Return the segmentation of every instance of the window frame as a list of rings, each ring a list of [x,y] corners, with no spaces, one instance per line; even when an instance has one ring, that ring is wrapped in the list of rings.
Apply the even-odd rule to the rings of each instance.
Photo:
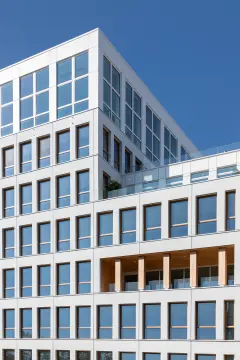
[[[38,283],[38,296],[42,296],[46,297],[47,296],[51,296],[51,265],[49,264],[44,264],[42,265],[38,265],[37,267]],[[41,268],[49,268],[50,270],[50,280],[49,284],[42,284],[41,281],[41,277],[40,272],[41,274]],[[41,295],[41,289],[43,288],[49,288],[49,293],[50,294],[46,295],[47,294]]]
[[[37,140],[37,155],[38,169],[46,168],[47,167],[51,166],[51,136],[49,135],[45,135],[47,136],[39,137]],[[41,156],[41,153],[40,148],[41,150],[40,144],[42,140],[47,140],[45,139],[49,139],[49,155],[45,156]],[[44,161],[47,159],[49,159],[49,164],[44,166],[40,166],[40,162],[43,160]]]
[[[37,309],[38,325],[38,339],[50,339],[51,337],[51,307],[38,307]],[[48,327],[41,326],[41,315],[40,317],[41,310],[48,310],[50,311],[50,315],[49,320],[50,326]],[[41,331],[42,329],[45,330],[49,330],[49,335],[48,337],[44,336],[39,336],[41,335]]]
[[[92,310],[90,305],[79,305],[81,306],[77,306],[76,313],[77,313],[76,330],[76,338],[79,339],[85,340],[86,339],[91,339],[91,324]],[[89,322],[90,326],[80,326],[81,321],[81,317],[79,313],[80,311],[80,309],[88,309],[89,311]],[[80,336],[80,331],[82,330],[89,330],[89,336],[85,337]]]
[[[59,131],[59,132],[56,133],[56,162],[58,165],[63,164],[70,161],[71,159],[71,135],[70,128]],[[69,150],[59,151],[60,141],[60,136],[66,134],[70,135],[69,136]],[[63,155],[66,155],[70,157],[66,160],[60,161],[60,157]]]
[[[188,324],[186,320],[186,324],[187,325],[171,325],[171,306],[174,305],[185,305],[186,307],[186,315],[188,318],[188,302],[172,302],[168,303],[168,339],[171,340],[179,340],[183,339],[183,338],[179,338],[173,337],[171,335],[171,329],[181,329],[186,330],[186,336],[184,339],[186,339],[186,341],[188,336],[187,332],[188,328]],[[187,318],[185,319],[188,320]]]
[[[15,156],[14,151],[14,145],[12,145],[7,147],[6,147],[2,149],[2,154],[3,154],[2,158],[3,162],[3,168],[2,170],[4,179],[6,177],[14,176],[15,159],[14,154]],[[13,164],[14,165],[6,166],[6,155],[8,150],[9,152],[9,150],[13,151]],[[13,170],[12,174],[8,175],[6,175],[6,168],[7,170],[9,169],[13,169]]]
[[[3,331],[3,338],[6,339],[14,339],[15,337],[16,332],[15,315],[15,309],[13,308],[6,308],[8,309],[3,309]],[[7,327],[7,312],[9,312],[9,311],[13,312],[14,316],[14,327]],[[7,331],[14,331],[14,336],[6,336]]]
[[[76,263],[77,269],[77,276],[76,293],[79,294],[91,294],[92,290],[92,272],[91,265],[92,267],[91,260],[82,260],[84,261],[79,261]],[[79,275],[81,271],[80,268],[80,264],[85,264],[83,263],[88,263],[90,267],[90,271],[89,269],[90,275],[90,280],[88,281],[80,281],[80,277]],[[87,291],[81,292],[80,290],[80,286],[83,285],[88,285],[90,286],[90,290],[86,292]]]
[[[77,147],[76,156],[77,159],[85,158],[85,157],[89,156],[90,148],[90,124],[88,123],[84,123],[86,124],[82,124],[76,127],[76,137],[77,135],[76,143]],[[88,130],[88,145],[86,145],[80,146],[80,132],[82,128],[87,128]],[[87,154],[83,156],[80,156],[81,149],[82,150],[84,151],[87,150]]]
[[[184,237],[188,236],[188,211],[189,203],[188,198],[184,198],[182,199],[178,199],[169,201],[169,238],[173,238]],[[172,216],[173,210],[172,208],[173,204],[180,203],[185,203],[183,202],[187,202],[187,222],[180,223],[174,224],[172,222]],[[187,235],[184,235],[172,236],[172,228],[186,227],[184,226],[186,226],[187,228]]]
[[[24,184],[20,184],[20,201],[21,211],[21,215],[31,214],[32,212],[32,183],[22,183]],[[23,203],[23,189],[26,187],[31,187],[31,202],[25,203]],[[24,207],[26,207],[27,206],[31,206],[31,211],[29,212],[23,212]]]
[[[3,297],[4,299],[8,299],[15,298],[15,291],[16,281],[15,277],[16,275],[15,273],[16,269],[14,268],[6,268],[8,269],[3,269]],[[12,287],[7,287],[6,284],[7,286],[7,281],[6,281],[7,276],[6,275],[7,271],[12,271],[14,276],[14,286]],[[9,297],[10,296],[6,296],[6,291],[8,290],[13,290],[14,293],[13,296]]]
[[[114,168],[119,172],[121,172],[121,150],[122,144],[120,140],[115,136],[114,137]],[[117,146],[117,152],[116,149],[116,144]],[[116,156],[117,154],[117,158]]]
[[[70,339],[71,331],[71,310],[70,306],[58,306],[57,308],[56,306],[57,318],[57,330],[57,334],[56,334],[57,339]],[[69,311],[69,326],[61,326],[60,328],[60,309],[68,309]],[[61,337],[59,336],[59,332],[61,329],[65,329],[69,330],[69,337]]]
[[[108,339],[112,339],[112,335],[113,321],[113,307],[110,303],[110,305],[104,304],[99,304],[101,305],[97,305],[97,339],[104,339],[104,340]],[[106,308],[111,308],[111,315],[112,325],[110,326],[100,326],[100,309],[105,307]],[[111,337],[104,337],[100,336],[100,330],[103,329],[110,330],[111,332]]]
[[[196,196],[196,234],[199,235],[209,234],[216,233],[217,231],[217,193],[211,193],[213,194],[208,194]],[[210,198],[211,197],[215,197],[216,199],[216,217],[214,218],[209,219],[205,220],[199,220],[200,211],[199,210],[199,200],[202,199],[206,198]],[[209,223],[211,222],[215,222],[216,230],[215,232],[210,232],[212,233],[205,232],[203,233],[199,232],[199,225]]]
[[[136,236],[137,232],[136,233],[137,227],[137,208],[135,207],[132,207],[128,208],[120,209],[120,244],[124,244],[135,243],[137,242]],[[127,230],[123,231],[123,226],[122,228],[123,222],[122,216],[123,212],[132,211],[130,210],[135,210],[135,212],[136,220],[135,218],[136,225],[134,230]],[[130,233],[135,233],[135,241],[133,242],[122,242],[122,236],[125,234],[132,234]]]
[[[195,339],[199,341],[210,340],[215,340],[216,338],[216,301],[211,301],[211,300],[209,301],[197,301],[195,304],[196,307],[194,308],[196,309],[195,312],[196,315],[195,320]],[[213,326],[205,325],[207,326],[199,326],[198,324],[199,320],[199,316],[198,307],[199,304],[214,304],[215,306],[215,325]],[[211,338],[204,339],[206,338],[199,338],[198,335],[198,329],[215,329],[215,338],[209,339]]]
[[[9,188],[4,188],[3,191],[3,212],[4,218],[13,217],[15,216],[15,188],[13,187],[7,187]],[[13,194],[14,202],[13,206],[6,206],[6,195],[7,191],[13,191]],[[9,209],[13,209],[13,214],[9,215],[6,214],[6,213]]]
[[[144,340],[149,339],[161,339],[161,303],[144,303],[143,306],[143,336]],[[159,320],[159,326],[153,325],[146,325],[147,319],[147,313],[146,315],[147,306],[159,306],[159,311],[160,315]],[[159,330],[159,337],[149,337],[146,335],[147,331],[148,330]]]
[[[25,173],[30,172],[33,170],[32,167],[33,156],[32,141],[30,140],[28,141],[26,141],[19,144],[20,148],[20,172],[21,174]],[[23,147],[26,145],[30,145],[31,151],[31,160],[23,161]],[[26,170],[23,170],[23,166],[24,168],[26,164],[27,167],[29,164],[30,168]]]
[[[69,207],[71,204],[71,179],[70,174],[63,174],[56,177],[57,183],[57,192],[56,190],[57,196],[57,208],[62,208]],[[59,196],[60,190],[60,184],[59,179],[66,178],[64,177],[68,177],[69,179],[69,194]],[[60,203],[61,199],[68,199],[69,201],[70,202],[66,205],[60,206]]]
[[[85,169],[81,170],[76,173],[77,175],[77,204],[82,204],[89,203],[90,201],[90,181],[91,183],[90,174],[90,169]],[[88,174],[88,190],[82,191],[80,191],[81,183],[81,182],[80,178],[81,174]],[[80,199],[82,195],[87,196],[87,200],[81,201],[80,200]]]
[[[15,256],[15,229],[13,228],[4,228],[2,231],[3,247],[2,245],[3,253],[3,258],[5,259],[10,258],[14,258]],[[14,246],[11,246],[7,247],[6,244],[6,233],[9,231],[13,231],[13,238]],[[9,250],[13,250],[13,256],[6,256],[6,252]]]
[[[70,286],[71,282],[71,271],[70,262],[62,262],[64,263],[60,263],[56,264],[57,268],[57,284],[56,295],[61,296],[66,296],[71,294],[71,290]],[[69,267],[69,274],[70,274],[69,278],[69,282],[60,282],[60,272],[59,270],[61,265],[68,265]],[[67,293],[60,293],[59,289],[60,289],[61,286],[68,286],[69,288],[69,292]]]
[[[161,240],[162,238],[162,207],[161,203],[153,203],[151,204],[145,204],[143,207],[144,219],[144,223],[144,241],[154,241]],[[156,227],[147,227],[146,222],[147,224],[147,209],[151,207],[160,207],[160,217],[159,221],[160,225]],[[148,240],[146,239],[146,235],[148,231],[152,231],[153,230],[160,230],[160,238],[158,239]]]
[[[225,212],[226,213],[225,220],[225,231],[232,231],[232,229],[229,229],[229,225],[228,224],[229,220],[234,220],[234,229],[235,231],[236,221],[236,191],[234,190],[229,190],[231,191],[226,191],[225,196],[225,205],[226,203]],[[234,215],[229,215],[229,195],[231,195],[234,194]]]
[[[22,339],[26,338],[28,339],[32,339],[33,324],[32,321],[32,308],[21,308],[20,311],[20,325],[21,323],[20,332],[20,338]],[[27,310],[31,310],[31,327],[23,327],[23,317],[24,311],[29,311]],[[31,331],[31,337],[27,337],[23,336],[23,332],[26,328],[29,331]]]
[[[112,215],[112,228],[113,228],[114,217],[113,216],[113,211],[105,211],[107,212],[103,212],[97,213],[97,225],[98,223],[97,232],[98,236],[97,237],[97,245],[98,247],[105,246],[109,246],[113,245],[113,229],[112,229],[112,233],[101,233],[101,225],[100,219],[102,215]],[[101,237],[111,236],[111,244],[105,245],[107,244],[101,244],[100,241]]]
[[[20,295],[21,299],[23,296],[24,298],[27,297],[32,297],[32,289],[33,285],[32,276],[32,266],[28,266],[24,267],[21,267],[19,268],[20,272]],[[30,285],[24,286],[23,285],[23,270],[25,270],[26,269],[31,269],[31,287]],[[25,296],[23,294],[24,289],[31,289],[31,295]]]
[[[234,319],[235,307],[235,301],[233,300],[225,300],[224,303],[224,336],[224,340],[229,340],[227,341],[235,340],[235,323]],[[228,312],[227,307],[229,303],[231,303],[233,307],[233,311],[232,318],[233,323],[232,325],[228,325]],[[228,332],[229,330],[232,334],[232,337],[228,337]],[[230,316],[229,318],[231,318]]]
[[[120,304],[120,313],[119,330],[119,339],[124,339],[124,340],[128,339],[132,339],[132,340],[136,339],[136,322],[135,322],[135,326],[123,326],[123,321],[122,317],[123,317],[122,311],[123,307],[128,306],[134,307],[135,309],[135,319],[136,321],[136,314],[137,308],[136,304],[131,304],[127,303],[125,304]],[[121,331],[125,329],[132,329],[134,332],[135,337],[123,337],[122,333],[123,332]]]

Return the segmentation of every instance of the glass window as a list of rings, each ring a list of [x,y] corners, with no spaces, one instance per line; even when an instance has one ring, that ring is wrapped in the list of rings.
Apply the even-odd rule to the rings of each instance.
[[[58,192],[58,204],[57,204],[59,208],[67,206],[71,205],[70,204],[70,177],[69,175],[65,175],[57,178]]]
[[[165,127],[164,130],[164,161],[165,165],[172,164],[170,163],[174,163],[177,161],[178,151],[178,142],[174,135]]]
[[[4,271],[4,298],[14,298],[15,296],[15,270],[13,269],[7,269],[5,270]]]
[[[23,76],[20,80],[20,94],[21,98],[32,94],[33,92],[33,74],[29,74],[25,76]]]
[[[130,85],[126,82],[125,85],[125,95],[126,93],[125,102],[126,100],[125,109],[125,133],[132,142],[139,148],[141,148],[141,99],[138,94],[134,91],[133,90]]]
[[[225,340],[234,340],[234,301],[225,301]]]
[[[146,126],[147,124],[146,131],[146,155],[150,161],[151,161],[157,164],[159,163],[160,155],[160,137],[161,121],[152,111],[147,105],[146,107]]]
[[[27,214],[32,212],[32,186],[31,184],[21,185],[21,214]]]
[[[51,266],[49,265],[43,265],[38,267],[38,277],[39,281],[38,294],[40,296],[50,296],[51,294]]]
[[[200,302],[198,303],[197,304],[197,321],[196,338],[199,340],[205,340],[216,339],[216,303],[214,302]]]
[[[0,104],[0,109],[1,129],[1,136],[5,136],[9,134],[13,133],[13,85],[12,81],[0,86],[1,99]]]
[[[161,354],[157,353],[144,353],[144,360],[161,360]]]
[[[218,286],[218,266],[207,266],[203,267],[199,267],[198,270],[198,285],[199,287],[203,287]]]
[[[139,159],[135,157],[135,171],[137,172],[143,170],[143,165],[141,161]]]
[[[129,353],[125,352],[121,352],[123,353],[120,353],[120,359],[123,360],[136,360],[136,355],[135,353],[131,353],[127,352]]]
[[[62,220],[58,221],[57,226],[58,224],[58,232],[57,247],[57,251],[65,251],[70,250],[70,220],[68,219],[64,220]]]
[[[103,172],[103,199],[106,199],[108,196],[108,188],[110,181],[110,176],[107,174]]]
[[[98,244],[99,246],[103,246],[112,245],[113,241],[113,214],[112,212],[110,213],[105,213],[99,214],[99,218],[98,216],[99,222],[99,231]]]
[[[231,176],[235,175],[237,172],[237,166],[235,165],[231,165],[233,166],[229,166],[218,168],[217,171],[217,177],[220,178]]]
[[[145,304],[144,307],[144,338],[147,339],[160,339],[161,337],[161,305],[159,304]]]
[[[4,359],[7,360],[15,360],[15,350],[13,350],[7,349],[9,350],[4,350]]]
[[[112,339],[112,306],[110,305],[100,305],[102,306],[98,306],[98,338],[101,339]]]
[[[57,279],[58,283],[57,288],[57,294],[60,295],[66,295],[70,294],[70,265],[69,263],[66,263],[62,264],[58,264],[57,269]]]
[[[77,351],[76,356],[76,360],[91,360],[91,355],[90,351]]]
[[[88,216],[83,216],[78,218],[78,231],[77,248],[79,249],[86,248],[90,248],[91,246],[91,217],[90,215]]]
[[[190,160],[191,158],[191,157],[188,152],[187,152],[183,146],[181,146],[181,161],[183,161]]]
[[[15,244],[14,233],[14,229],[4,229],[3,232],[4,251],[4,255],[3,253],[4,258],[11,258],[15,256]]]
[[[86,171],[82,171],[78,173],[78,203],[80,204],[84,203],[89,202],[90,198],[89,178],[89,172],[88,170]]]
[[[38,350],[38,360],[51,360],[51,355],[50,350]]]
[[[162,289],[163,287],[163,271],[155,270],[153,271],[147,271],[146,274],[146,290],[155,290]]]
[[[7,217],[14,216],[15,210],[14,192],[14,188],[7,188],[9,189],[4,189],[4,217]]]
[[[12,81],[1,86],[1,105],[4,105],[9,103],[13,101],[13,85]]]
[[[172,339],[176,340],[181,339],[187,339],[187,303],[173,303],[169,304],[169,338]]]
[[[50,223],[40,223],[38,226],[38,250],[39,254],[48,253],[52,252],[51,251],[51,227]]]
[[[4,177],[13,176],[14,174],[14,147],[8,147],[10,148],[3,149],[3,175]]]
[[[47,67],[36,72],[36,91],[38,92],[46,89],[49,88],[49,68]]]
[[[169,360],[187,360],[187,354],[169,354]]]
[[[171,285],[173,289],[182,288],[189,288],[190,286],[190,270],[188,269],[173,269],[171,272]]]
[[[79,306],[77,310],[78,317],[77,318],[78,322],[77,329],[77,337],[81,339],[90,339],[91,337],[91,307],[89,306]]]
[[[79,77],[84,75],[88,73],[88,52],[84,52],[77,56],[76,55],[75,62],[75,77]]]
[[[110,133],[111,135],[110,131],[105,128],[103,128],[103,158],[107,161],[109,161],[110,157],[109,151],[110,137]]]
[[[138,274],[129,274],[124,276],[124,291],[137,291],[138,289]]]
[[[227,273],[228,281],[228,285],[234,285],[234,266],[233,264],[229,264],[227,267]]]
[[[72,60],[70,59],[66,59],[68,60],[64,60],[58,63],[57,64],[57,84],[63,83],[67,81],[71,80],[72,76]]]
[[[48,136],[46,137],[40,138],[38,141],[38,163],[38,167],[41,168],[47,167],[50,166],[50,136]]]
[[[196,355],[196,360],[216,360],[216,356],[214,355]]]
[[[57,161],[58,163],[62,163],[70,160],[70,132],[69,130],[57,134]]]
[[[31,142],[27,142],[20,145],[21,164],[20,170],[22,174],[23,173],[33,170],[32,169],[32,146]]]
[[[89,156],[89,124],[78,127],[77,132],[77,148],[78,158]]]
[[[102,352],[97,352],[97,360],[113,360],[112,353],[113,352],[100,351]]]
[[[180,186],[183,184],[183,176],[173,176],[175,177],[170,177],[166,179],[166,183],[167,187]]]
[[[125,148],[125,173],[130,173],[132,169],[132,154],[129,150]]]
[[[228,231],[235,230],[235,192],[227,192],[226,195],[226,230]]]
[[[20,233],[21,247],[20,252],[21,256],[33,255],[32,254],[32,226],[25,226],[20,228]]]
[[[23,360],[32,360],[32,350],[20,350],[20,359]]]
[[[116,170],[120,172],[121,168],[121,143],[115,136],[114,139],[114,166]]]
[[[58,323],[57,332],[57,338],[70,338],[70,307],[59,307],[57,310],[57,325]]]
[[[108,59],[104,56],[103,59],[104,66],[103,69],[103,74],[105,79],[110,83],[111,83],[111,64]]]
[[[199,182],[208,181],[209,175],[209,171],[207,170],[208,171],[196,172],[191,174],[191,182],[194,183]]]
[[[32,338],[32,309],[21,309],[21,338]]]
[[[39,338],[50,338],[51,336],[51,312],[50,308],[39,308],[38,311],[38,320],[39,324],[38,335]]]
[[[216,226],[217,222],[216,217],[216,207],[217,199],[216,195],[208,195],[210,196],[200,197],[197,199],[198,203],[198,226],[197,233],[199,234],[212,233],[216,232]]]
[[[120,320],[120,338],[123,339],[135,339],[136,337],[136,305],[121,305],[120,310],[121,315]]]
[[[161,238],[161,205],[157,205],[145,206],[144,209],[145,220],[144,225],[145,225],[144,234],[144,239],[145,241],[150,240],[160,240]]]
[[[14,338],[15,336],[15,310],[13,309],[6,309],[8,310],[4,310],[4,338]]]
[[[234,355],[225,355],[224,358],[224,360],[234,360]]]
[[[68,350],[61,350],[57,351],[57,360],[70,360],[70,351]]]
[[[136,209],[128,209],[126,210],[122,210],[121,213],[121,242],[122,244],[136,242]]]
[[[31,267],[27,267],[25,268],[21,268],[21,297],[31,297],[32,295],[32,269]]]
[[[79,262],[78,265],[78,294],[90,293],[91,291],[91,262],[89,261],[85,261],[83,262]]]
[[[188,200],[183,200],[179,201],[175,201],[170,203],[170,237],[176,237],[187,236],[188,234]]]

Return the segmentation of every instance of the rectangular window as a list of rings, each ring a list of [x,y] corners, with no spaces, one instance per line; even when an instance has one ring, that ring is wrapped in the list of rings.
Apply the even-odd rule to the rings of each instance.
[[[83,125],[78,127],[77,130],[77,156],[78,158],[82,158],[88,156],[89,156],[89,125],[87,124],[88,125]]]
[[[222,167],[217,169],[217,174],[218,178],[221,178],[235,175],[237,172],[237,166],[235,165],[231,165],[233,166]]]
[[[77,351],[76,356],[76,360],[91,360],[91,355],[90,351]]]
[[[69,130],[57,134],[57,162],[59,163],[63,163],[69,161],[70,161],[70,130]]]
[[[227,267],[227,271],[228,285],[234,285],[234,266],[233,264],[229,264]]]
[[[103,199],[109,198],[108,197],[108,190],[109,192],[108,188],[110,181],[110,176],[108,174],[104,173],[103,174]]]
[[[110,150],[109,152],[110,146],[110,133],[111,135],[110,131],[105,128],[103,128],[103,158],[107,161],[111,160],[110,159]]]
[[[120,353],[120,360],[136,360],[136,353],[128,352],[124,352]]]
[[[206,196],[197,198],[197,233],[200,234],[212,233],[216,232],[217,220],[217,216],[216,212],[217,206],[217,196],[215,195],[210,195]]]
[[[187,360],[187,354],[169,354],[169,360]]]
[[[38,360],[51,360],[51,355],[50,350],[38,350]]]
[[[99,246],[103,246],[112,245],[113,241],[113,213],[111,212],[107,213],[103,213],[98,215],[99,230],[98,243]]]
[[[140,96],[134,91],[130,85],[126,82],[125,87],[125,133],[128,137],[137,147],[141,149],[141,113],[142,101]]]
[[[32,255],[32,226],[25,226],[20,228],[20,239],[21,243],[20,254],[22,256]]]
[[[125,173],[130,173],[132,170],[132,154],[126,147],[125,149]]]
[[[57,222],[57,251],[65,251],[70,250],[70,220],[68,219],[64,219],[66,220],[61,220]]]
[[[41,338],[50,338],[51,336],[51,309],[49,308],[39,308],[38,311],[38,327],[39,325],[38,333],[38,337]]]
[[[191,183],[195,183],[199,182],[208,181],[209,175],[209,171],[207,170],[208,171],[196,172],[191,174]]]
[[[41,254],[46,253],[50,253],[51,251],[51,227],[50,223],[41,223],[39,224],[38,225],[38,253]]]
[[[15,338],[15,310],[13,309],[6,309],[8,310],[4,310],[4,338]]]
[[[216,360],[216,356],[214,355],[196,355],[196,360]]]
[[[124,291],[137,291],[138,289],[138,274],[136,273],[137,274],[131,273],[133,274],[125,274],[124,277]]]
[[[50,166],[50,136],[45,136],[47,137],[39,138],[38,141],[38,168],[44,168]]]
[[[60,307],[58,308],[57,309],[57,338],[61,339],[62,338],[70,338],[70,307]]]
[[[4,271],[4,298],[14,298],[15,296],[15,270],[13,269],[7,269],[5,270]]]
[[[77,276],[78,274],[77,279],[78,283],[77,290],[78,294],[90,293],[91,291],[91,262],[89,261],[85,261],[83,262],[79,262],[77,265],[77,272],[78,270]]]
[[[234,360],[234,355],[225,355],[224,358],[224,360]]]
[[[216,303],[214,302],[197,302],[196,305],[197,320],[196,337],[199,340],[207,340],[216,339]]]
[[[39,283],[38,290],[38,295],[41,296],[50,296],[51,294],[51,266],[49,265],[43,265],[38,267],[38,279]]]
[[[159,304],[145,304],[144,307],[144,339],[160,339],[161,337],[161,305]]]
[[[112,324],[113,326],[112,319],[112,306],[110,305],[100,305],[102,306],[98,306],[98,338],[101,339],[112,339]]]
[[[57,353],[57,360],[70,360],[70,351],[68,350],[58,350]]]
[[[163,271],[161,270],[156,270],[152,271],[147,271],[146,274],[146,290],[158,290],[163,288]]]
[[[166,179],[166,186],[168,187],[181,186],[183,183],[183,176],[173,176],[175,177],[170,177]]]
[[[80,204],[85,203],[90,201],[90,197],[89,178],[89,172],[87,169],[86,171],[82,171],[78,173],[78,204]]]
[[[1,135],[2,137],[13,133],[13,82],[11,81],[0,86],[0,95],[1,93],[0,102],[0,109],[1,129]]]
[[[143,165],[141,161],[137,158],[135,158],[135,171],[137,172],[143,170]]]
[[[121,220],[121,242],[122,244],[136,242],[136,209],[128,209],[124,210],[121,210],[120,216]]]
[[[21,309],[21,338],[32,338],[32,309]]]
[[[191,157],[184,147],[182,145],[181,148],[181,161],[186,161],[191,159]]]
[[[159,353],[144,353],[143,356],[143,360],[161,360],[161,354]]]
[[[77,308],[77,338],[84,339],[90,339],[91,337],[91,307],[89,306],[81,306]]]
[[[201,287],[205,287],[218,286],[218,266],[207,266],[203,267],[199,267],[198,270],[198,286]]]
[[[135,339],[136,337],[136,305],[121,305],[120,308],[120,338],[123,339]]]
[[[13,176],[14,174],[14,147],[8,147],[10,148],[3,149],[3,175],[4,177]]]
[[[100,351],[102,352],[97,352],[97,360],[113,360],[112,353],[113,352]]]
[[[226,195],[226,230],[228,231],[235,230],[235,192],[227,192]]]
[[[58,194],[57,203],[58,208],[69,206],[70,206],[70,175],[66,175],[57,178],[57,190]]]
[[[188,200],[182,200],[178,201],[170,202],[170,237],[176,237],[187,236],[188,234]]]
[[[225,301],[225,340],[234,340],[234,301]]]
[[[170,304],[169,305],[169,339],[179,340],[180,339],[187,339],[187,303],[172,303]]]
[[[160,152],[161,146],[160,147],[161,127],[161,121],[152,111],[147,105],[146,107],[146,155],[149,160],[159,165],[160,156]]]
[[[4,360],[15,360],[15,350],[9,349],[8,350],[4,350],[3,356],[4,354]]]
[[[3,239],[4,255],[3,253],[4,258],[13,258],[15,255],[15,244],[14,233],[14,229],[4,229],[3,232]]]
[[[66,263],[62,264],[58,264],[57,267],[57,295],[66,295],[70,294],[70,265],[69,263]]]
[[[4,217],[9,217],[14,216],[15,212],[15,208],[14,193],[14,188],[8,188],[3,190],[4,200]]]
[[[23,360],[32,360],[32,350],[20,350],[20,359]]]
[[[50,192],[51,194],[50,185],[50,180],[44,180],[38,182],[38,197],[39,195],[38,210],[40,211],[49,210],[51,205],[51,197]]]
[[[114,139],[114,167],[119,173],[121,169],[121,143],[115,136]]]
[[[178,151],[178,141],[174,135],[165,127],[164,128],[164,164],[167,165],[173,163],[174,163],[177,161]]]
[[[173,269],[171,272],[171,286],[173,289],[182,288],[189,288],[190,286],[190,269],[184,268],[186,269]]]
[[[22,268],[20,269],[21,281],[21,297],[31,297],[32,295],[32,268],[30,267],[25,267],[27,268]]]
[[[160,240],[161,238],[161,207],[160,203],[155,205],[145,206],[144,209],[144,239],[145,241],[152,240]]]
[[[21,185],[21,214],[27,214],[32,213],[32,184],[24,184],[26,185]]]
[[[87,216],[82,216],[78,218],[78,231],[77,248],[79,249],[86,248],[90,248],[91,246],[91,216],[89,215]]]
[[[28,142],[21,144],[20,145],[20,162],[21,160],[20,167],[20,172],[23,173],[28,172],[32,170],[32,144],[30,140],[29,142]]]

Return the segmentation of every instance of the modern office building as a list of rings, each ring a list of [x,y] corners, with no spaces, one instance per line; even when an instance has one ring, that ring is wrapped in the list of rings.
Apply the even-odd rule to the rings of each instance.
[[[200,153],[99,29],[92,31],[0,71],[0,186],[1,190],[0,223],[1,233],[0,256],[0,358],[6,360],[225,360],[240,360],[240,183],[239,179],[240,149],[237,145]]]

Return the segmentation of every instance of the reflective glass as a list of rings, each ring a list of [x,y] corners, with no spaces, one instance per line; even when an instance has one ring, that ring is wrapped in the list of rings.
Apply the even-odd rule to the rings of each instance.
[[[58,338],[70,338],[70,308],[68,307],[62,307],[58,308]]]
[[[89,306],[80,306],[82,307],[78,307],[78,338],[87,339],[89,339],[91,336],[91,307]]]
[[[89,201],[89,171],[85,171],[78,173],[78,203],[84,203]]]
[[[31,97],[24,100],[21,100],[20,105],[20,118],[21,120],[27,118],[32,117],[33,115],[33,97]]]
[[[187,304],[185,303],[172,303],[174,304],[170,304],[170,333],[169,335],[170,339],[187,339]]]
[[[84,217],[79,217],[78,222],[78,247],[79,249],[83,248],[87,248],[91,247],[91,217],[89,216],[82,216]]]
[[[124,352],[122,353],[121,354],[121,360],[136,360],[136,354],[134,353],[130,353]]]
[[[51,290],[51,266],[49,265],[42,265],[44,266],[39,266],[39,296],[50,296]]]
[[[151,206],[146,206],[145,209],[145,240],[157,240],[161,239],[161,206],[159,205],[155,205]]]
[[[13,83],[11,82],[9,82],[1,86],[1,105],[4,105],[13,101]]]
[[[32,360],[32,350],[20,350],[21,358],[21,360]]]
[[[103,246],[112,245],[113,233],[113,213],[105,213],[103,214],[99,214],[99,246]]]
[[[90,351],[77,351],[77,356],[76,360],[91,360],[91,355]]]
[[[58,162],[60,163],[71,160],[70,159],[70,131],[64,131],[66,132],[59,133],[58,136]]]
[[[134,305],[122,305],[121,308],[121,333],[120,335],[121,339],[135,339],[136,337],[136,306]]]
[[[8,125],[13,123],[13,106],[12,104],[7,106],[6,106],[1,109],[1,126],[3,126]]]
[[[44,181],[40,181],[39,184],[39,210],[41,211],[45,210],[49,210],[50,208],[50,201],[51,197],[50,192],[50,180],[46,180]]]
[[[29,74],[29,75],[24,76],[21,78],[20,79],[20,95],[22,99],[24,97],[30,95],[33,93],[33,74]]]
[[[59,350],[58,352],[57,350],[57,360],[70,360],[70,351]]]
[[[110,305],[106,306],[99,306],[98,309],[98,337],[101,339],[111,339],[112,337],[112,306]]]
[[[6,229],[8,230],[4,230],[4,256],[5,258],[9,258],[14,257],[15,252],[14,249],[15,244],[14,241],[14,229]]]
[[[202,303],[198,303],[197,306],[197,339],[215,339],[216,337],[216,327],[215,329],[216,321],[216,304],[213,302],[204,302]]]
[[[126,82],[125,95],[125,99],[127,103],[131,108],[132,106],[132,89],[130,85]]]
[[[38,353],[39,360],[51,360],[51,355],[50,350],[39,350]]]
[[[73,84],[69,83],[58,87],[57,90],[57,101],[58,107],[61,107],[72,103],[72,85]],[[72,113],[72,110],[71,111]]]
[[[39,94],[36,97],[36,113],[37,115],[42,113],[50,111],[49,110],[49,94],[47,90],[46,92]]]
[[[88,73],[88,52],[85,52],[75,57],[75,77],[79,77],[84,75]]]
[[[145,353],[144,356],[144,360],[161,360],[161,355],[157,353]]]
[[[15,350],[4,350],[4,360],[15,360]]]
[[[49,253],[51,250],[51,227],[50,223],[41,223],[43,224],[39,224],[39,253]]]
[[[11,298],[15,297],[15,270],[13,269],[9,269],[4,271],[4,289],[5,287],[4,296],[6,298]]]
[[[32,338],[32,309],[22,309],[22,315],[21,319],[22,319],[21,325],[22,329],[21,334],[21,338]]]
[[[91,262],[87,261],[83,262],[78,263],[78,293],[90,293],[91,289]]]
[[[58,178],[58,207],[70,206],[70,177],[68,174],[67,176],[63,176]]]
[[[3,312],[5,312],[4,315],[5,321],[4,328],[4,337],[7,338],[14,338],[15,336],[15,310],[12,309],[8,309]]]
[[[4,213],[5,217],[15,216],[14,215],[14,189],[12,188],[8,189],[7,188],[4,192],[4,196],[5,196],[4,200],[5,214]]]
[[[65,295],[70,294],[70,264],[62,264],[58,265],[58,295]]]
[[[32,211],[32,185],[23,185],[21,188],[21,192],[22,210],[22,214],[31,213]]]
[[[87,125],[83,125],[85,126],[78,127],[78,158],[84,157],[89,155],[89,126]]]
[[[136,242],[136,211],[135,209],[131,209],[129,210],[125,210],[121,212],[121,232],[122,230],[121,238],[121,242],[123,243],[127,243]]]
[[[36,91],[38,92],[43,90],[49,88],[49,68],[47,67],[45,68],[40,70],[36,72]]]
[[[85,77],[75,81],[75,102],[88,98],[88,77]]]
[[[31,297],[32,295],[32,268],[22,268],[21,271],[21,296],[24,297]]]
[[[110,83],[111,83],[111,65],[108,59],[104,56],[103,61],[104,65],[103,63],[103,74],[105,79]]]
[[[161,335],[161,328],[160,330],[161,322],[161,308],[160,304],[146,304],[144,307],[145,314],[144,320],[145,318],[144,329],[144,338],[147,339],[160,339]]]
[[[50,315],[51,317],[51,312],[50,308],[40,308],[39,311],[39,338],[50,338],[51,332],[51,320]]]
[[[112,352],[108,352],[102,351],[104,352],[98,352],[98,360],[111,360],[113,359],[112,354]]]
[[[32,226],[25,226],[21,228],[21,256],[33,255],[32,254]]]
[[[66,251],[70,249],[70,220],[60,220],[62,221],[58,221],[58,251]]]
[[[115,90],[119,93],[120,93],[120,73],[115,69],[116,68],[112,66],[112,85]]]
[[[72,79],[72,59],[68,59],[57,63],[57,84],[59,84],[68,81]]]
[[[170,354],[169,356],[169,360],[187,360],[187,354]]]

